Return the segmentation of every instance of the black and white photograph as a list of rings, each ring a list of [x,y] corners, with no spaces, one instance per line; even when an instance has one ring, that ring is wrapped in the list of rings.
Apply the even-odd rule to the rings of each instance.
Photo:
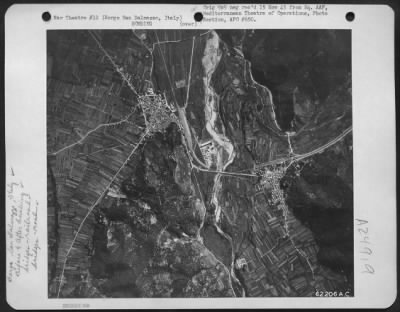
[[[296,30],[225,30],[51,30],[47,32],[47,86],[48,294],[50,298],[179,297],[312,297],[333,290],[341,297],[353,296],[353,171],[352,138],[351,30]]]
[[[397,299],[396,153],[394,11],[388,5],[250,4],[62,4],[12,5],[5,14],[5,124],[6,168],[5,172],[6,300],[9,307],[17,310],[64,309],[236,309],[389,308]]]

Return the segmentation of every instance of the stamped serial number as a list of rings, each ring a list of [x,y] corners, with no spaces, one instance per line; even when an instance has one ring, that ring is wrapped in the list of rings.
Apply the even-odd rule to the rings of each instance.
[[[315,296],[318,297],[350,297],[351,295],[350,291],[318,291],[318,289],[315,293]]]

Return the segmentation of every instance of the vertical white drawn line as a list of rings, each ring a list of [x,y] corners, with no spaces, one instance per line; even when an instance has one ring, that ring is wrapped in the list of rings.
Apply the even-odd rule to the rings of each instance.
[[[195,41],[195,36],[193,36],[192,44],[191,55],[190,62],[189,73],[187,85],[187,91],[186,98],[184,106],[185,110],[188,104],[190,88],[191,78],[192,66],[193,56]]]

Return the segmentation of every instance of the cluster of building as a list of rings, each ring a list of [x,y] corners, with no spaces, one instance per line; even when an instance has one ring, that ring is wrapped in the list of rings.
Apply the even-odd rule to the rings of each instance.
[[[168,125],[173,122],[179,124],[178,119],[174,113],[176,110],[173,106],[169,105],[166,98],[164,94],[158,94],[154,93],[153,89],[149,88],[145,94],[139,96],[138,100],[142,110],[146,117],[146,126],[147,130],[151,133],[159,132],[163,132]]]
[[[215,149],[214,141],[211,139],[203,141],[201,141],[199,143],[199,147],[204,160],[206,165],[209,167],[207,168],[211,168],[212,164],[216,163],[215,155],[216,153],[215,154],[216,147]]]

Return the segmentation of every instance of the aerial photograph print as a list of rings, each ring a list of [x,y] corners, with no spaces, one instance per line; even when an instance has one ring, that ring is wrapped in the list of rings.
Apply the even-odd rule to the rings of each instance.
[[[48,298],[162,298],[289,297],[354,296],[352,92],[351,30],[337,29],[81,29],[77,30],[47,30],[47,204]]]

